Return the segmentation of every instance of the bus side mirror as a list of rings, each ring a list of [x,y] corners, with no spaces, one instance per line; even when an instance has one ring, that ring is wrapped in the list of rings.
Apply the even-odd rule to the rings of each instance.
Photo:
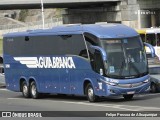
[[[96,50],[100,51],[100,52],[102,56],[103,61],[107,61],[107,55],[104,49],[98,46],[95,46],[91,45],[90,47]]]
[[[155,57],[155,49],[154,48],[151,44],[144,42],[144,44],[147,48],[148,46],[151,52],[152,57]]]

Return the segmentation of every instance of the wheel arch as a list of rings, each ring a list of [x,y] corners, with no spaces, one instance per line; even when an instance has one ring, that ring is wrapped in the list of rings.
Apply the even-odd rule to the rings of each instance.
[[[93,84],[91,80],[92,79],[85,79],[83,85],[83,94],[86,95],[86,93],[85,89],[89,83],[90,84],[93,86],[93,90],[94,88]]]
[[[22,92],[22,83],[25,81],[27,84],[28,86],[27,79],[25,77],[21,77],[19,80],[19,84],[20,88],[19,86],[20,92]]]
[[[36,83],[37,89],[39,92],[39,85],[37,81],[34,77],[30,77],[29,80],[29,88],[31,84],[33,81]]]
[[[156,83],[152,81],[150,85],[151,91],[152,92],[154,93],[158,92],[158,88]],[[156,87],[155,88],[155,90],[153,92],[152,86]]]

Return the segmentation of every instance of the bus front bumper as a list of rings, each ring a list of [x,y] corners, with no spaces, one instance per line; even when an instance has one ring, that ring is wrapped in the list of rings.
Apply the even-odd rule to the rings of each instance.
[[[105,96],[103,97],[112,96],[126,95],[129,94],[135,94],[148,93],[150,90],[150,82],[146,82],[148,83],[143,83],[142,85],[135,87],[131,85],[130,87],[126,88],[123,86],[117,86],[107,85],[103,86],[103,89],[99,90],[101,89],[96,89],[96,95],[99,96]],[[124,83],[123,85],[125,85]]]
[[[135,94],[148,93],[150,90],[150,82],[146,83],[143,84],[143,85],[136,87],[132,87],[132,86],[129,88],[124,88],[116,86],[107,86],[106,95],[109,96],[125,95],[130,94]]]

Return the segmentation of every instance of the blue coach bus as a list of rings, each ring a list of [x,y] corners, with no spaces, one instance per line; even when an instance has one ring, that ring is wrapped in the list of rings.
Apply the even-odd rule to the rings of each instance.
[[[124,99],[132,99],[134,94],[149,92],[150,86],[150,79],[148,71],[148,67],[144,45],[141,40],[139,34],[134,30],[122,24],[91,24],[89,25],[67,25],[55,27],[51,29],[27,31],[25,32],[9,33],[4,35],[3,43],[5,80],[7,89],[18,92],[22,92],[23,96],[27,98],[31,97],[35,99],[40,97],[41,94],[47,93],[85,95],[90,102],[95,102],[101,97],[123,95]],[[154,55],[154,48],[148,44],[145,44],[150,47],[153,57]]]

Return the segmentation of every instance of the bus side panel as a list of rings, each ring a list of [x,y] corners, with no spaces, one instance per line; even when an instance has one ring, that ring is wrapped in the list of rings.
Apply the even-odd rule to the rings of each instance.
[[[70,94],[70,76],[69,69],[59,69],[60,79],[60,93],[69,94]]]
[[[91,70],[87,70],[87,69],[85,70],[72,70],[73,75],[72,73],[71,78],[71,94],[85,95],[84,94],[85,90],[84,86],[84,82],[87,81],[91,83],[93,88],[94,88],[95,92],[96,95],[101,96],[105,96],[106,94],[106,84],[102,84],[102,90],[100,87],[98,83],[99,78],[100,79],[104,79],[103,77]]]
[[[76,67],[76,69],[71,69],[70,72],[70,78],[71,94],[85,95],[84,94],[84,90],[85,90],[84,86],[84,82],[87,81],[91,83],[93,88],[94,88],[95,92],[96,95],[101,96],[105,96],[106,94],[106,90],[105,92],[106,86],[105,84],[101,84],[103,85],[102,90],[98,83],[99,80],[100,82],[100,79],[104,79],[104,77],[103,77],[94,71],[93,71],[89,61],[86,60],[79,57],[75,57],[74,60]]]
[[[13,91],[19,92],[20,91],[20,87],[18,83],[19,83],[17,78],[19,77],[15,75],[14,76],[14,72],[13,74],[14,70],[6,70],[4,71],[8,74],[5,74],[5,76],[6,88]]]
[[[83,95],[83,84],[85,73],[87,71],[83,70],[79,70],[81,69],[77,70],[71,70],[70,69],[71,73],[70,77],[71,75],[70,79],[71,89],[71,94]]]
[[[24,69],[23,71],[20,67],[20,66],[17,65],[13,59],[14,58],[8,55],[4,55],[4,63],[5,79],[7,89],[15,91],[20,91],[20,87],[19,82],[20,76],[23,76],[24,73],[26,73]],[[17,69],[16,70],[15,66],[18,66],[16,67],[20,69]]]
[[[37,68],[38,74],[36,80],[37,78],[37,83],[39,86],[39,92],[44,93],[55,93],[60,92],[59,79],[59,71],[56,69],[45,69]]]
[[[83,85],[86,75],[88,71],[91,72],[92,70],[90,63],[91,62],[87,59],[79,56],[73,56],[73,60],[75,65],[75,69],[72,69],[68,70],[70,71],[70,80],[71,94],[85,95],[84,94],[83,89]]]
[[[95,95],[100,96],[106,96],[106,84],[101,82],[101,81],[105,79],[105,78],[94,71],[89,71],[87,72],[86,72],[85,76],[85,80],[89,80],[92,85],[93,88],[95,92]]]

